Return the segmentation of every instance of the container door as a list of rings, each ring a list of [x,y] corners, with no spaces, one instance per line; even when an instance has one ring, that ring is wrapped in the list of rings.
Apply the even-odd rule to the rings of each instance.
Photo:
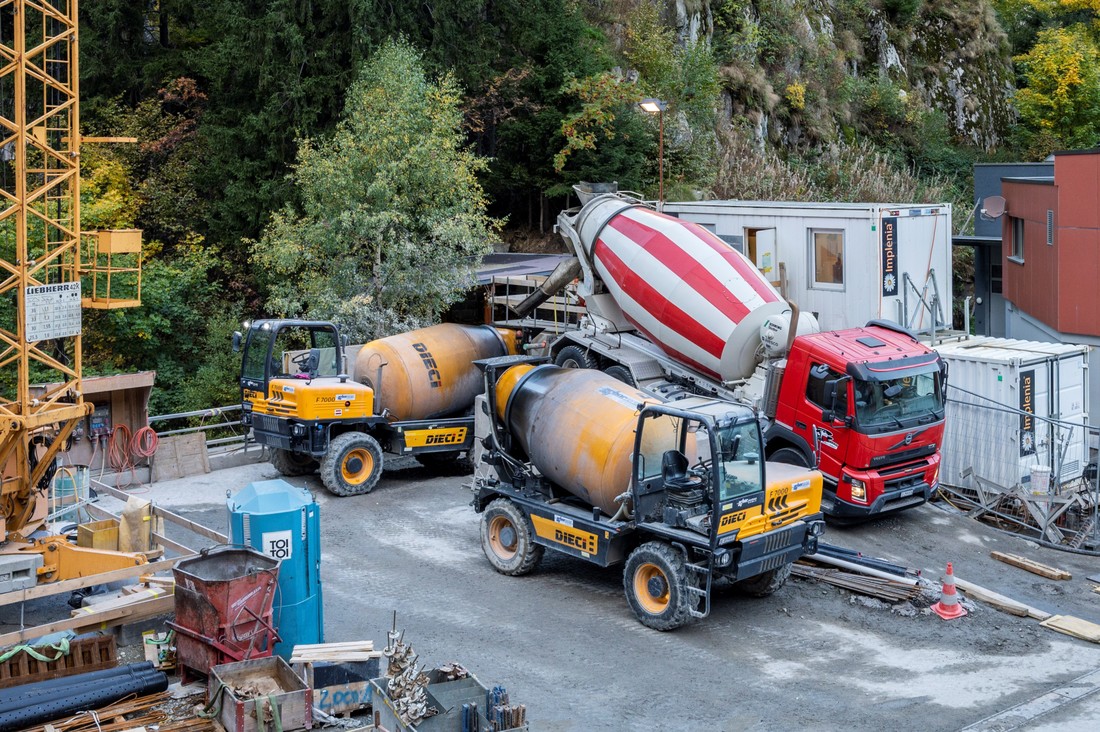
[[[1087,413],[1086,409],[1087,373],[1084,354],[1073,354],[1056,360],[1056,389],[1053,393],[1054,400],[1052,413],[1063,423],[1067,424],[1059,429],[1063,441],[1059,447],[1060,456],[1056,456],[1056,462],[1060,460],[1060,482],[1072,481],[1082,475],[1087,461]]]
[[[747,256],[753,261],[756,266],[774,286],[780,287],[780,280],[778,265],[776,244],[777,238],[775,228],[757,229],[746,228]]]

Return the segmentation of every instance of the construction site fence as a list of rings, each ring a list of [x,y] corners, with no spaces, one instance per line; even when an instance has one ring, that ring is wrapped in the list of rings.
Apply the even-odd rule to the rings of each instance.
[[[1100,426],[1088,424],[1083,410],[1079,419],[1067,420],[1034,414],[949,385],[946,408],[946,424],[940,475],[940,496],[974,517],[1043,542],[1070,549],[1100,550],[1100,477],[1097,470],[1097,447],[1100,443]]]

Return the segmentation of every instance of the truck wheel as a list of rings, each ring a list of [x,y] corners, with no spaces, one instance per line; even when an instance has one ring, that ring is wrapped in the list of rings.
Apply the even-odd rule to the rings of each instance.
[[[527,520],[519,508],[510,500],[499,498],[490,503],[481,516],[481,542],[485,555],[496,571],[509,576],[520,576],[530,573],[539,563],[544,553],[544,547],[535,543]]]
[[[636,385],[631,373],[627,367],[617,364],[608,367],[603,371],[608,375],[632,387]]]
[[[290,477],[308,475],[317,469],[318,463],[311,456],[283,449],[273,448],[270,461],[274,468],[282,475]]]
[[[471,456],[472,449],[468,451],[454,451],[423,453],[416,455],[416,459],[424,466],[432,470],[440,471],[445,470],[452,470],[465,474],[473,471],[474,466]]]
[[[691,620],[689,609],[694,602],[696,596],[688,591],[690,581],[683,557],[680,552],[661,542],[646,542],[633,551],[627,560],[624,571],[624,589],[630,606],[641,623],[654,629],[664,631],[679,628]]]
[[[809,468],[810,466],[808,461],[804,454],[799,450],[789,447],[786,447],[775,450],[767,459],[773,462],[777,462]]]
[[[588,350],[576,345],[571,345],[563,348],[555,359],[555,364],[560,367],[567,368],[580,368],[595,369],[599,365],[596,359]]]
[[[745,594],[756,597],[766,597],[773,594],[785,585],[791,573],[792,564],[788,563],[778,568],[738,582],[734,585],[737,589]]]
[[[320,463],[320,471],[322,482],[329,491],[338,496],[348,496],[368,493],[378,484],[383,468],[383,453],[377,441],[369,435],[359,432],[348,432],[338,436],[331,441],[328,450]]]

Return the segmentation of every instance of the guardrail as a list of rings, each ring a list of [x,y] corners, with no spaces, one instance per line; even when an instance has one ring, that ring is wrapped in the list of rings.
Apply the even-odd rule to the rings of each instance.
[[[235,444],[246,447],[253,442],[250,436],[250,429],[241,423],[240,416],[242,408],[240,404],[221,407],[149,417],[149,423],[157,432],[160,437],[201,432],[206,435],[207,448]],[[169,427],[164,429],[156,425],[165,424]],[[183,426],[174,426],[174,423],[183,423]]]

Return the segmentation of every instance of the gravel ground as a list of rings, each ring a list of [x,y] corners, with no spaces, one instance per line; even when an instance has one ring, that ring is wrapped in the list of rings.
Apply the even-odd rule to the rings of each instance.
[[[492,572],[480,549],[478,524],[463,477],[433,473],[409,460],[392,462],[378,489],[366,496],[342,499],[329,495],[313,477],[290,480],[313,490],[321,507],[326,642],[371,638],[381,647],[394,615],[425,663],[460,662],[487,684],[506,684],[515,702],[526,703],[533,730],[881,730],[917,726],[928,731],[964,729],[1100,730],[1100,694],[1084,695],[1100,686],[1100,673],[1078,683],[1078,691],[1054,697],[1060,702],[1080,694],[1081,700],[1057,705],[1046,715],[1011,726],[978,723],[1015,705],[1028,703],[1100,668],[1100,648],[968,600],[969,616],[946,623],[917,604],[889,605],[810,580],[795,579],[770,599],[746,598],[728,589],[718,592],[709,618],[674,632],[661,634],[637,623],[624,600],[620,568],[602,569],[550,552],[536,573],[517,579]],[[829,529],[824,540],[920,570],[937,581],[950,561],[957,576],[1048,611],[1100,622],[1100,598],[1083,576],[1100,572],[1098,559],[1046,549],[930,505],[866,525]],[[225,530],[225,491],[277,476],[267,464],[253,464],[154,486],[149,497],[206,525]],[[1071,571],[1074,579],[1057,583],[991,559],[993,549],[1014,553]],[[0,608],[0,624],[13,622],[13,608]],[[51,612],[48,603],[38,603],[27,615]]]

